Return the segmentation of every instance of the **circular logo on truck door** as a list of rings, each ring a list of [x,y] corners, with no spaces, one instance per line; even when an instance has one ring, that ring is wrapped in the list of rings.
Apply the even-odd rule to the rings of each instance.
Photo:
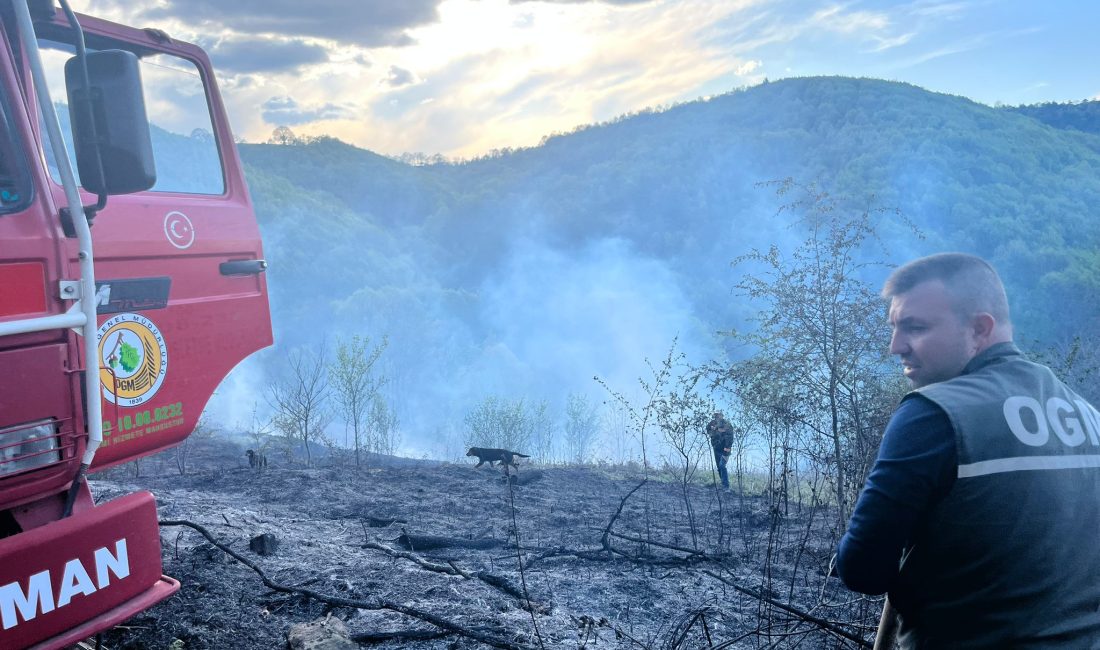
[[[168,365],[167,347],[160,331],[154,323],[146,317],[135,313],[120,313],[105,321],[99,328],[100,381],[104,398],[109,402],[129,407],[139,405],[151,399],[162,385]]]
[[[164,230],[167,238],[170,243],[177,248],[181,249],[185,249],[191,246],[195,238],[195,232],[193,224],[187,216],[181,212],[177,211],[172,211],[166,215],[164,223]]]

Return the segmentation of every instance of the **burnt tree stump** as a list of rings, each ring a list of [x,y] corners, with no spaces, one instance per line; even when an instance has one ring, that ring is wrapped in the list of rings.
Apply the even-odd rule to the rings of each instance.
[[[275,554],[279,545],[279,541],[274,534],[265,533],[252,538],[249,543],[250,550],[255,553],[262,556],[269,556]]]

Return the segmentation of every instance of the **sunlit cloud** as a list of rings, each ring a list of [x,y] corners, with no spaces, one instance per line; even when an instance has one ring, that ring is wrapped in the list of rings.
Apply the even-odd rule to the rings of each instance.
[[[1039,81],[1017,89],[1016,93],[1022,96],[1028,96],[1036,92],[1044,89],[1050,86],[1049,82],[1043,81]]]
[[[760,66],[731,55],[729,49],[706,44],[708,27],[753,3],[702,4],[685,7],[651,3],[628,7],[594,3],[561,7],[546,3],[505,5],[500,3],[454,0],[440,6],[441,22],[412,32],[418,42],[435,44],[436,49],[412,48],[375,53],[379,58],[427,80],[413,88],[403,87],[371,102],[372,113],[386,120],[400,120],[402,127],[389,136],[375,132],[375,138],[407,141],[409,132],[425,134],[409,150],[444,151],[459,138],[468,138],[458,154],[478,153],[507,143],[512,146],[535,145],[542,136],[643,108],[694,97],[704,83],[719,77],[748,74]],[[450,125],[445,131],[438,126],[442,121]],[[378,128],[377,122],[358,129]],[[499,34],[497,38],[487,39],[484,34]]]
[[[645,4],[654,0],[509,0],[510,4],[531,4],[537,2],[549,4],[573,4],[600,3],[618,5]]]
[[[326,120],[346,119],[354,116],[354,112],[345,107],[330,103],[326,103],[322,105],[301,105],[294,98],[287,96],[271,98],[262,105],[263,118],[271,124],[292,126],[312,122]]]
[[[264,141],[278,125],[293,125],[299,135],[332,135],[380,153],[425,152],[467,157],[500,148],[536,145],[542,137],[652,107],[659,107],[791,75],[838,74],[900,78],[935,87],[934,76],[947,68],[957,77],[957,64],[1013,45],[1013,39],[1040,29],[1035,21],[1000,19],[1007,13],[991,0],[674,0],[326,0],[310,3],[258,0],[159,0],[138,4],[117,0],[73,0],[76,9],[115,21],[162,29],[173,37],[198,43],[210,52],[236,134],[249,141]],[[1012,98],[1024,84],[1006,73],[1000,85],[985,97]],[[1036,70],[1025,79],[1050,78]],[[1077,89],[1071,96],[1083,97],[1091,88]],[[1056,85],[1028,92],[1053,92]],[[993,84],[991,76],[974,83]]]
[[[950,0],[946,1],[938,0],[922,0],[909,5],[908,12],[915,16],[940,19],[953,19],[961,17],[977,4],[989,4],[986,0],[980,2],[962,2]]]
[[[395,88],[408,85],[416,82],[415,75],[410,71],[392,64],[389,69],[388,75],[384,81],[385,85]]]
[[[890,18],[885,14],[880,12],[858,11],[848,12],[846,5],[833,5],[815,12],[809,21],[811,25],[846,34],[861,34],[870,31],[887,29],[890,25]]]
[[[916,34],[915,32],[910,32],[893,37],[887,37],[871,36],[876,44],[869,52],[881,52],[904,45],[910,42]]]
[[[751,60],[743,63],[734,69],[734,73],[739,76],[748,76],[761,67],[761,61],[755,60]]]

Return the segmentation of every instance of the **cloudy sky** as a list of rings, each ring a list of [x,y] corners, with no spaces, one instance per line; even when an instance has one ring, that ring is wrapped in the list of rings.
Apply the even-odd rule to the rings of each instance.
[[[157,27],[178,38],[201,44],[211,54],[236,135],[250,141],[265,141],[276,126],[287,125],[300,135],[327,134],[380,153],[419,152],[471,157],[496,148],[535,145],[545,135],[648,107],[697,98],[784,77],[833,74],[900,80],[989,104],[1079,100],[1100,97],[1100,47],[1093,31],[1100,22],[1100,1],[1071,0],[556,0],[205,0],[71,0],[75,10],[140,27]]]

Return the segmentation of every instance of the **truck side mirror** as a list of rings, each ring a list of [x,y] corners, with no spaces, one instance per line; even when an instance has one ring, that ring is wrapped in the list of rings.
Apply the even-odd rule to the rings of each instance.
[[[87,191],[100,195],[123,194],[147,190],[155,184],[156,177],[149,126],[143,95],[138,58],[133,53],[122,50],[105,50],[86,54],[89,88],[85,87],[83,71],[78,56],[66,62],[65,75],[75,152],[81,183]]]

